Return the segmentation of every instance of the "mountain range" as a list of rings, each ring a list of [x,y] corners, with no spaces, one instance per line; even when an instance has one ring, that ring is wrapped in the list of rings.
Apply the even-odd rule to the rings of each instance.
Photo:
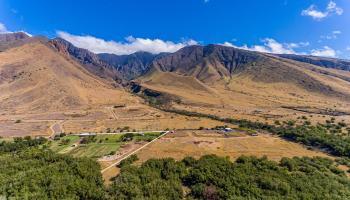
[[[326,111],[345,113],[350,112],[350,61],[332,58],[326,58],[302,55],[279,55],[250,51],[224,46],[211,44],[206,46],[196,45],[185,47],[173,53],[152,54],[147,52],[138,52],[128,55],[96,54],[85,49],[76,47],[69,42],[61,38],[49,39],[42,37],[30,37],[23,32],[0,34],[0,109],[3,116],[18,114],[53,112],[60,112],[75,109],[89,110],[114,105],[134,104],[148,106],[138,96],[145,98],[152,92],[156,96],[167,96],[171,107],[186,110],[242,118],[266,119],[291,118],[307,113],[317,113],[322,120],[320,113],[331,113]],[[139,88],[137,91],[129,89],[135,85]]]

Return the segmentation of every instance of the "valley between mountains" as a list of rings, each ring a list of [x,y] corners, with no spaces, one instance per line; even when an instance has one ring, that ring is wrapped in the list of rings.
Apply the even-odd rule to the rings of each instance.
[[[60,38],[31,37],[22,32],[0,34],[0,136],[5,140],[26,136],[50,138],[52,143],[50,148],[56,152],[77,157],[90,157],[99,160],[106,184],[110,184],[110,179],[119,173],[119,168],[113,167],[135,152],[140,157],[139,164],[151,158],[159,158],[172,157],[179,160],[187,156],[198,158],[203,155],[212,154],[236,158],[242,155],[266,156],[277,161],[283,157],[306,156],[317,156],[335,159],[331,156],[348,156],[348,141],[350,118],[350,61],[302,55],[277,55],[244,50],[220,45],[195,46],[187,46],[173,53],[152,54],[147,52],[138,52],[128,55],[98,54],[79,48]],[[86,139],[78,137],[81,133],[93,136]],[[154,140],[158,140],[146,147],[146,143]],[[339,165],[346,170],[346,165]],[[315,134],[318,130],[322,135]],[[295,132],[289,134],[289,129]]]
[[[151,100],[178,109],[241,119],[258,120],[262,122],[273,122],[277,120],[295,120],[303,115],[313,115],[310,119],[313,123],[322,122],[328,117],[336,116],[340,120],[349,121],[350,107],[350,74],[348,70],[349,62],[335,59],[301,56],[276,55],[254,52],[217,45],[199,46],[188,46],[174,53],[164,53],[156,55],[145,52],[139,52],[129,55],[119,56],[111,54],[95,54],[87,50],[78,48],[60,38],[51,40],[40,37],[30,37],[21,32],[1,35],[0,72],[1,76],[0,83],[1,92],[0,97],[0,135],[5,136],[38,135],[51,135],[50,125],[62,121],[60,125],[65,132],[102,132],[109,128],[114,130],[127,125],[130,129],[145,130],[176,129],[208,127],[217,123],[210,120],[187,117],[169,113],[156,109],[147,100]]]

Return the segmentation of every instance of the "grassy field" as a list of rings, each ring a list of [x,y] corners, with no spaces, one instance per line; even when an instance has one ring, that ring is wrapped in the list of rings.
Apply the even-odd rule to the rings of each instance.
[[[64,137],[63,137],[59,140],[54,141],[50,142],[50,149],[55,152],[60,153],[66,153],[68,147],[69,149],[73,144],[78,142],[80,140],[79,136],[69,135]],[[68,140],[70,141],[66,144],[63,144],[62,141],[64,140]]]
[[[68,153],[76,157],[85,157],[98,158],[109,154],[115,152],[119,149],[122,144],[121,142],[117,142],[113,143],[99,143],[83,144],[76,148],[71,151]]]
[[[80,144],[75,147],[73,144],[77,144],[81,139],[79,136],[71,135],[65,136],[60,138],[60,140],[52,141],[50,144],[50,148],[55,152],[62,153],[66,153],[76,157],[84,157],[99,158],[111,154],[115,154],[123,144],[125,144],[131,141],[122,141],[122,137],[127,133],[121,134],[99,134],[95,136],[93,140],[86,144]],[[162,133],[147,132],[143,134],[145,135],[134,134],[132,141],[137,141],[135,142],[142,141],[150,141],[159,136]],[[70,142],[63,143],[64,140],[68,140]]]
[[[123,134],[118,134],[114,135],[97,135],[95,140],[93,142],[86,144],[80,144],[76,147],[72,146],[74,143],[78,143],[81,138],[78,136],[74,135],[70,135],[62,137],[59,140],[51,142],[50,147],[50,149],[54,151],[55,152],[61,153],[65,153],[78,157],[91,157],[95,158],[103,156],[109,154],[109,153],[117,151],[122,144],[122,143],[124,143],[119,140],[122,135]],[[70,141],[66,144],[62,144],[62,140],[63,141],[68,139]]]

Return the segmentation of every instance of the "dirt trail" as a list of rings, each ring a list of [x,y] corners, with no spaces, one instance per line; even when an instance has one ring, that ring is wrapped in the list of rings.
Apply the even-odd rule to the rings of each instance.
[[[113,118],[117,120],[118,118],[118,117],[113,108],[114,107],[110,107],[106,108],[108,109],[110,113],[113,117]]]
[[[50,126],[50,129],[52,133],[50,136],[50,138],[54,138],[55,136],[56,135],[64,132],[64,130],[62,126],[62,124],[65,122],[62,120],[60,121],[58,121],[54,123],[54,124]]]

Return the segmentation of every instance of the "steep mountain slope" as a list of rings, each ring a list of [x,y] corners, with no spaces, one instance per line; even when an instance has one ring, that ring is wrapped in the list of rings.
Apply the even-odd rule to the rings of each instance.
[[[173,72],[182,75],[195,77],[200,80],[204,82],[208,82],[217,81],[221,79],[230,77],[234,73],[241,71],[246,64],[248,64],[264,59],[261,55],[257,54],[247,51],[234,51],[234,49],[216,45],[209,45],[207,46],[192,46],[186,47],[178,51],[163,58],[157,59],[152,63],[152,67],[162,71]]]
[[[90,72],[100,77],[117,81],[121,82],[120,81],[122,78],[121,74],[112,66],[105,62],[100,59],[99,56],[85,49],[80,48],[76,47],[67,41],[63,39],[59,38],[55,38],[55,39],[49,41],[49,43],[59,51],[59,52],[67,57],[69,57],[73,58],[81,64]]]
[[[0,36],[0,43],[4,43],[9,42],[20,40],[27,38],[31,37],[30,36],[23,32],[17,32],[15,33],[1,33]]]
[[[233,76],[237,75],[244,76],[249,76],[254,82],[269,83],[291,83],[311,92],[316,92],[324,94],[329,94],[342,96],[340,92],[335,91],[327,85],[306,74],[295,67],[287,65],[283,60],[275,59],[261,53],[254,52],[216,45],[209,45],[207,46],[194,46],[186,47],[178,51],[163,58],[157,59],[152,63],[151,67],[157,71],[168,72],[173,72],[179,75],[190,76],[208,84],[215,84],[219,82],[227,83],[231,81]]]
[[[61,53],[67,56],[70,56],[75,59],[87,69],[92,73],[100,77],[117,81],[117,82],[128,81],[138,77],[142,75],[148,71],[150,63],[156,58],[166,55],[165,53],[161,54],[153,54],[146,52],[138,52],[128,55],[119,55],[103,53],[99,54],[96,54],[88,50],[76,47],[69,42],[61,38],[55,38],[49,42]]]
[[[127,80],[131,80],[140,76],[144,74],[149,68],[149,64],[156,58],[162,55],[153,54],[146,52],[138,52],[128,55],[119,55],[103,53],[102,54],[98,54],[99,58],[106,63],[107,63],[112,66],[121,74],[123,78]]]
[[[75,108],[89,107],[102,104],[121,103],[126,101],[124,92],[113,88],[91,74],[76,62],[59,54],[44,41],[36,40],[18,47],[12,48],[4,52],[0,53],[0,110],[15,112],[13,111],[34,112],[65,110]]]
[[[31,38],[30,36],[23,32],[16,32],[14,33],[0,33],[0,51],[3,51],[7,49],[12,47],[17,46],[24,44],[24,43],[29,41]]]
[[[172,106],[198,111],[228,116],[237,115],[246,117],[253,116],[271,117],[292,116],[295,110],[284,109],[292,107],[312,107],[333,109],[346,110],[350,102],[350,73],[341,70],[329,69],[266,54],[217,45],[193,46],[186,47],[174,53],[155,60],[151,63],[150,69],[146,74],[135,81],[139,86],[174,96],[182,101]]]
[[[332,58],[320,57],[305,55],[284,54],[283,54],[281,54],[277,55],[277,56],[297,61],[315,65],[322,67],[336,69],[350,71],[350,61],[346,60]]]

